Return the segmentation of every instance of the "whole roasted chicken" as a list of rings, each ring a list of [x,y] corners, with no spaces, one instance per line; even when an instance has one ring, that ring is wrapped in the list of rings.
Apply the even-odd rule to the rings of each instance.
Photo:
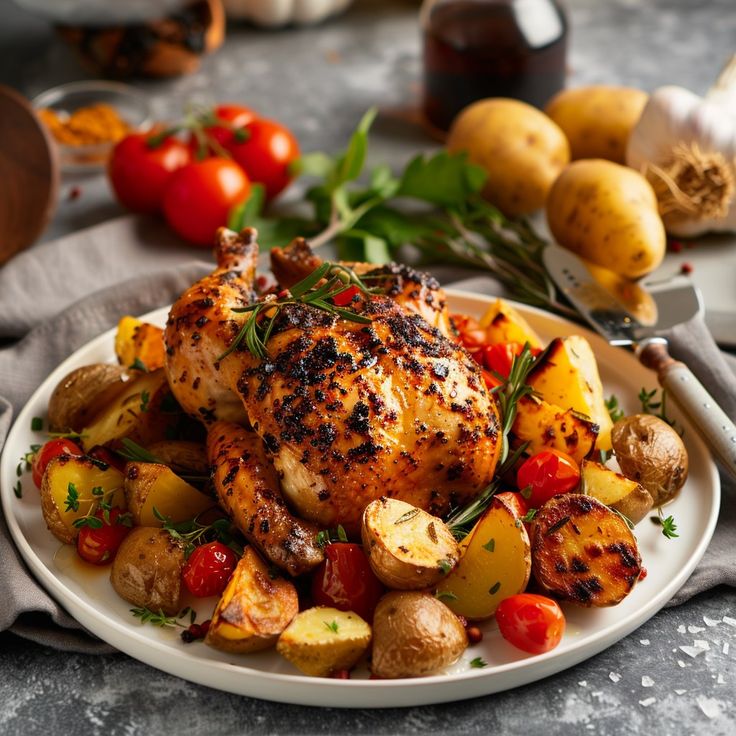
[[[316,565],[322,556],[313,539],[317,529],[343,525],[350,535],[357,533],[364,506],[381,495],[398,498],[439,515],[474,498],[491,480],[500,450],[500,424],[496,400],[486,389],[478,365],[448,336],[449,324],[443,293],[435,281],[404,266],[360,267],[378,294],[356,294],[349,308],[363,317],[360,323],[301,302],[285,305],[275,318],[264,359],[253,354],[244,339],[226,357],[250,313],[233,311],[252,304],[258,247],[253,229],[237,234],[222,229],[216,249],[217,269],[185,292],[172,307],[166,328],[166,368],[171,388],[184,409],[210,426],[208,446],[220,500],[244,534],[276,564],[296,574]],[[321,262],[299,241],[272,256],[273,271],[286,288],[314,270]]]

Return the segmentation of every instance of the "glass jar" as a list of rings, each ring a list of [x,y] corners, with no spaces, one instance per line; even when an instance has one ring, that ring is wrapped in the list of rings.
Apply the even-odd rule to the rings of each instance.
[[[541,108],[565,84],[568,25],[566,15],[558,0],[425,0],[420,13],[424,53],[424,113],[430,124],[446,131],[456,114],[473,101],[489,97],[512,97]]]

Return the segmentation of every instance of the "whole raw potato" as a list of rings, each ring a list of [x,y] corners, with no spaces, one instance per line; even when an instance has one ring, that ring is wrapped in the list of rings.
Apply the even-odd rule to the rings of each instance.
[[[569,144],[563,131],[543,113],[528,104],[516,100],[501,98],[492,98],[479,101],[464,109],[454,121],[448,135],[447,148],[451,153],[466,151],[470,161],[484,168],[489,176],[483,191],[483,196],[509,216],[527,214],[543,207],[551,186],[570,158]]]
[[[569,141],[572,159],[600,158],[623,164],[626,158],[626,148],[630,133],[637,122],[649,96],[643,91],[634,88],[597,85],[564,90],[557,94],[546,106],[545,113],[563,130]]]
[[[632,169],[601,159],[587,159],[573,162],[565,168],[553,185],[546,203],[547,222],[554,237],[559,244],[595,263],[630,279],[640,278],[659,266],[665,254],[666,238],[664,227],[658,212],[656,196],[651,186],[644,177]]]

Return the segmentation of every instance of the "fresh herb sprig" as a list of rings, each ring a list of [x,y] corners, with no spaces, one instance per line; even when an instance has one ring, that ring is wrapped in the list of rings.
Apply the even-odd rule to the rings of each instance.
[[[186,627],[178,621],[176,616],[168,616],[164,614],[162,610],[154,611],[146,607],[137,607],[129,609],[133,616],[140,619],[141,623],[149,623],[152,625],[163,628],[172,627]]]
[[[229,519],[220,518],[208,524],[201,523],[198,517],[182,522],[174,523],[172,519],[166,516],[154,506],[153,511],[155,517],[163,522],[162,527],[174,539],[183,544],[185,558],[189,557],[196,547],[211,541],[218,541],[233,550],[240,558],[243,554],[243,547],[234,534],[232,524]]]
[[[638,396],[642,409],[643,413],[652,415],[662,419],[682,436],[684,430],[678,425],[676,421],[667,414],[667,398],[668,394],[666,389],[661,389],[661,394],[658,398],[659,389],[654,389],[648,392],[645,388],[641,388]]]
[[[609,398],[605,400],[605,405],[612,422],[616,422],[623,418],[625,414],[619,403],[617,396],[612,394]]]
[[[661,507],[658,510],[658,515],[651,517],[653,523],[655,523],[661,526],[662,534],[668,539],[678,538],[680,536],[677,532],[677,525],[673,516],[671,515],[665,517]]]
[[[315,542],[318,547],[323,548],[327,545],[333,542],[348,542],[348,537],[343,525],[339,525],[334,529],[330,529],[319,531],[316,536]]]

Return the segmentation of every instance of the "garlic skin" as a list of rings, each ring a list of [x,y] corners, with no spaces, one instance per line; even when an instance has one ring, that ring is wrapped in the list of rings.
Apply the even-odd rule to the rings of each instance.
[[[662,218],[669,234],[684,237],[692,237],[708,232],[736,232],[736,56],[725,68],[713,89],[703,98],[681,87],[667,86],[658,89],[651,96],[629,138],[626,159],[628,165],[644,174],[657,193]]]

